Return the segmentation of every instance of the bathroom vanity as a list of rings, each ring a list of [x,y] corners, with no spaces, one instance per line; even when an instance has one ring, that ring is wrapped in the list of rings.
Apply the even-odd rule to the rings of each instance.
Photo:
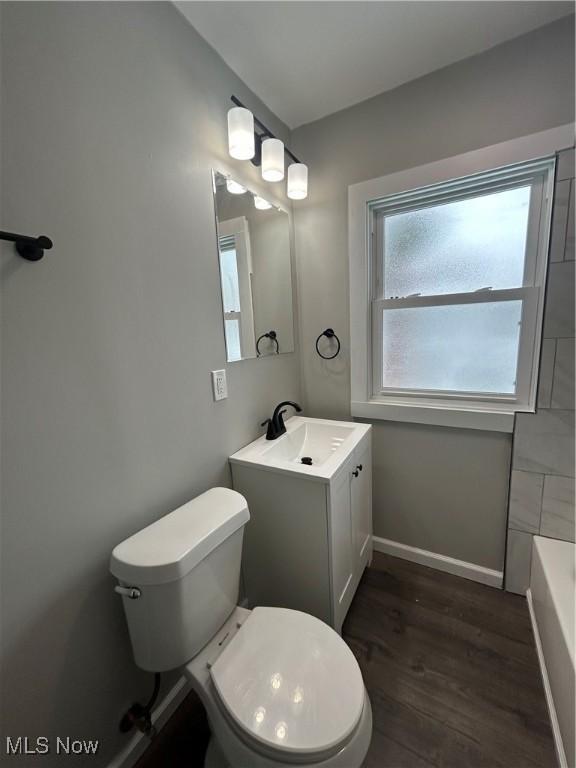
[[[287,433],[272,442],[261,437],[230,457],[234,488],[247,499],[251,518],[245,530],[243,568],[246,595],[251,606],[281,606],[311,613],[332,626],[339,632],[363,572],[372,557],[372,473],[370,425],[295,416],[286,422]]]

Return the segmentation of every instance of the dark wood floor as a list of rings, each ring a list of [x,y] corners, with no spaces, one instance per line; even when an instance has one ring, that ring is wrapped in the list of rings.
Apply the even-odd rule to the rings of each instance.
[[[556,760],[527,607],[525,599],[408,562],[376,553],[371,568],[366,571],[346,619],[343,635],[359,661],[372,704],[374,721],[372,743],[364,768],[555,768]],[[138,764],[138,768],[200,768],[209,733],[199,703],[190,695]]]
[[[425,768],[429,766],[489,768],[552,768],[556,765],[553,743],[526,602],[524,598],[378,553],[363,579],[345,623],[344,636],[359,661],[372,703],[374,718],[373,740],[365,768]]]

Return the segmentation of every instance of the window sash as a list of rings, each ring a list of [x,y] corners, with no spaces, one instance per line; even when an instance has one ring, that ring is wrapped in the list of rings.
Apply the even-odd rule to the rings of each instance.
[[[386,211],[390,214],[431,207],[444,203],[462,200],[472,197],[477,197],[487,193],[507,190],[536,183],[544,178],[550,170],[551,162],[550,158],[545,158],[539,161],[513,165],[488,172],[475,174],[462,178],[421,187],[370,201],[368,205],[372,212]]]
[[[371,207],[373,216],[371,259],[372,264],[370,294],[372,299],[384,298],[385,286],[383,271],[385,255],[385,220],[387,216],[402,212],[421,210],[438,206],[444,204],[478,197],[492,193],[506,191],[527,185],[531,188],[526,237],[526,247],[524,261],[523,286],[533,286],[537,281],[537,268],[539,244],[539,234],[542,220],[545,184],[544,171],[524,175],[521,180],[509,181],[501,180],[497,182],[485,183],[480,187],[462,189],[461,193],[452,192],[449,196],[437,192],[434,197],[425,195],[419,204],[416,193],[410,193],[414,199],[399,208],[393,201],[387,203],[383,201]]]
[[[394,299],[376,299],[372,303],[372,397],[384,398],[389,397],[405,397],[411,400],[424,397],[435,401],[442,400],[473,401],[515,404],[528,402],[530,396],[532,363],[539,301],[541,290],[535,287],[521,287],[523,288],[482,291],[473,293],[445,294],[434,296],[422,296]],[[516,390],[514,394],[428,389],[424,388],[412,389],[396,389],[383,386],[383,341],[382,312],[390,309],[497,303],[522,300],[522,306],[516,374]]]

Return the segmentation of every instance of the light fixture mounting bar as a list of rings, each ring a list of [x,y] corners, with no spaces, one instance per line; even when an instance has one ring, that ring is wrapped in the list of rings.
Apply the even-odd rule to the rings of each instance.
[[[264,136],[270,138],[278,138],[275,134],[254,115],[253,114],[254,123],[261,129],[262,133],[255,135],[260,139]],[[248,108],[236,97],[232,94],[231,101],[238,107],[246,109]],[[295,163],[302,163],[285,145],[284,150]]]

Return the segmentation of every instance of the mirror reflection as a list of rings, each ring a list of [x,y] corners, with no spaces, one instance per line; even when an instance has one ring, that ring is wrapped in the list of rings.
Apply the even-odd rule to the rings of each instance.
[[[228,362],[244,359],[285,353],[294,351],[292,284],[289,220],[288,213],[272,205],[236,181],[218,172],[214,172],[215,201],[218,249],[222,294],[223,316]]]

